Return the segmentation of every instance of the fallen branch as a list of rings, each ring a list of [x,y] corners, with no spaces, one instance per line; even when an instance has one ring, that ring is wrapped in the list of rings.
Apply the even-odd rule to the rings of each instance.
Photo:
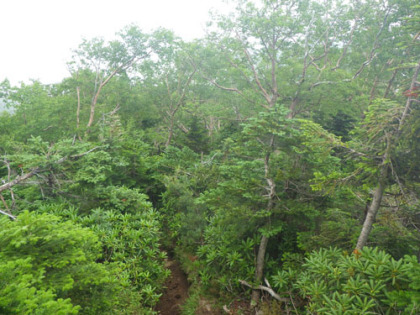
[[[16,220],[16,217],[8,213],[1,210],[0,209],[0,213],[9,217],[13,220]]]
[[[260,290],[268,292],[272,297],[281,302],[290,302],[290,299],[288,298],[284,298],[279,295],[276,293],[274,291],[271,287],[267,286],[257,285],[259,286],[253,286],[245,281],[243,280],[239,280],[240,283],[254,290]],[[269,284],[268,281],[265,279],[266,284],[270,285]]]
[[[223,309],[227,314],[231,314],[231,312],[227,307],[225,304],[223,307]]]

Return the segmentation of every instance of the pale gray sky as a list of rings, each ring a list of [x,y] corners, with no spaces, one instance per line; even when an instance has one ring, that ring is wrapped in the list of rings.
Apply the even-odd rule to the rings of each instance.
[[[204,27],[209,18],[209,10],[214,8],[222,12],[228,10],[228,5],[221,0],[120,0],[116,1],[106,0],[0,0],[0,82],[7,78],[15,85],[20,81],[28,82],[29,79],[39,79],[44,83],[53,83],[58,82],[64,77],[68,75],[66,64],[71,55],[71,49],[76,49],[82,38],[91,38],[97,36],[110,38],[125,26],[132,23],[138,24],[143,31],[148,32],[159,27],[164,27],[174,30],[176,34],[188,40],[202,36]]]

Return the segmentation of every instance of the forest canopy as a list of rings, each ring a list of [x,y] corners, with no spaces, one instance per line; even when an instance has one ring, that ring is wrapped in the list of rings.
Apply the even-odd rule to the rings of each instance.
[[[313,1],[235,0],[236,9],[230,14],[212,14],[205,38],[188,42],[165,28],[147,34],[132,24],[118,32],[115,40],[107,41],[99,37],[83,40],[68,62],[69,75],[57,84],[46,85],[38,81],[14,86],[6,79],[0,85],[0,314],[153,314],[170,272],[165,266],[169,253],[182,263],[191,284],[190,295],[182,314],[196,314],[204,298],[215,312],[259,311],[265,314],[420,314],[420,5],[410,0]]]

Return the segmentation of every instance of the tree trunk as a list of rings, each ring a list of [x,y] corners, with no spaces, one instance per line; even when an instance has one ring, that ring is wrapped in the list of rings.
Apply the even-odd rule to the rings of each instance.
[[[298,97],[297,95],[293,98],[292,102],[289,107],[289,112],[287,116],[288,119],[293,119],[296,114],[296,108],[298,104]]]
[[[276,194],[275,190],[276,186],[274,180],[270,178],[269,169],[269,165],[271,153],[274,143],[274,135],[271,135],[269,146],[269,150],[266,154],[264,161],[264,169],[265,177],[267,184],[266,189],[268,192],[268,197],[267,210],[271,211],[274,206],[274,202]],[[264,260],[268,242],[269,238],[267,236],[263,235],[261,239],[258,251],[256,265],[256,269],[255,273],[254,280],[256,286],[260,285],[263,277],[264,264]],[[251,306],[254,307],[257,305],[260,297],[260,293],[259,289],[255,289],[252,291],[251,302]]]
[[[170,118],[170,126],[167,140],[165,144],[165,147],[168,148],[170,144],[173,137],[174,121],[174,119],[173,114]]]
[[[90,115],[89,120],[87,126],[87,132],[92,125],[94,120],[95,110],[96,105],[101,91],[104,86],[117,74],[120,70],[125,69],[133,62],[135,58],[133,58],[130,62],[125,65],[122,65],[116,68],[104,81],[100,82],[100,83],[96,92],[93,98],[92,99],[90,111]]]
[[[258,252],[256,266],[256,270],[255,274],[254,281],[256,285],[260,284],[263,276],[264,263],[264,259],[268,242],[268,237],[264,236],[262,236]],[[255,288],[252,292],[251,302],[251,306],[253,306],[253,307],[257,305],[260,297],[260,290]]]
[[[388,161],[390,158],[389,154],[391,146],[397,144],[401,134],[404,123],[410,109],[410,105],[414,98],[412,96],[408,96],[404,110],[399,121],[399,125],[396,133],[392,142],[388,139],[387,149],[382,159],[382,163],[380,167],[380,172],[378,180],[378,184],[374,192],[372,203],[368,209],[366,217],[360,234],[357,242],[356,249],[360,250],[366,245],[368,238],[377,214],[381,204],[382,199],[386,185],[386,181],[388,174]],[[420,69],[420,63],[419,61],[413,75],[410,86],[410,91],[415,90],[416,84]]]
[[[401,131],[408,113],[410,110],[411,103],[415,98],[411,95],[409,96],[408,96],[402,117],[401,116],[398,129],[398,133],[399,132],[397,136],[399,137]],[[417,79],[419,75],[420,67],[420,61],[419,61],[413,75],[412,80],[410,86],[410,92],[414,91],[417,85]]]
[[[80,110],[81,106],[80,95],[80,88],[78,85],[76,89],[77,94],[77,98],[78,102],[77,103],[76,120],[76,130],[78,130],[80,126]]]
[[[388,171],[388,164],[383,164],[382,164],[380,172],[380,176],[378,181],[378,185],[375,190],[373,196],[372,202],[368,209],[362,229],[357,242],[356,249],[361,250],[366,244],[371,230],[377,214],[380,207],[385,187],[385,182],[387,177]],[[385,163],[385,156],[383,162]]]
[[[100,92],[103,86],[103,84],[100,84],[96,93],[92,100],[91,104],[89,120],[87,126],[88,130],[92,125],[94,120],[95,111],[95,108],[97,103]]]

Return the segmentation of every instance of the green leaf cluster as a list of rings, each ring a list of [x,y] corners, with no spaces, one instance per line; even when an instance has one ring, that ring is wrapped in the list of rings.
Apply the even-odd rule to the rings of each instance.
[[[0,235],[1,243],[0,256],[1,267],[0,288],[1,292],[0,307],[5,313],[34,314],[46,314],[50,312],[61,314],[94,314],[98,312],[108,312],[112,307],[119,288],[113,275],[116,270],[96,261],[101,258],[101,245],[95,233],[88,228],[84,228],[69,221],[63,221],[58,217],[48,214],[38,214],[31,212],[22,212],[14,222],[3,216],[0,220],[1,230]]]
[[[306,259],[300,270],[284,269],[273,276],[273,284],[282,292],[293,292],[295,299],[302,299],[302,304],[307,312],[313,312],[323,314],[410,314],[418,312],[420,308],[419,300],[420,292],[417,284],[419,265],[414,256],[406,256],[399,260],[395,260],[388,254],[375,248],[365,248],[361,251],[355,250],[352,254],[336,248],[322,249],[311,253]]]

